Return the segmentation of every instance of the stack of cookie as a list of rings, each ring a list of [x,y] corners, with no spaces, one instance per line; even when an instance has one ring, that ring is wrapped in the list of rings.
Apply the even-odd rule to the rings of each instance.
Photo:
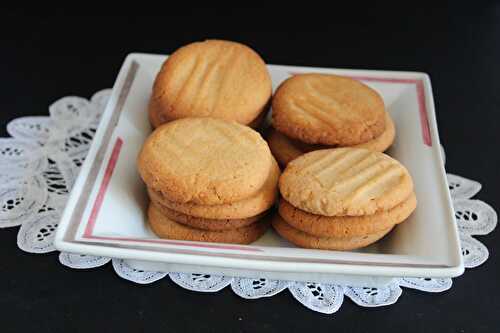
[[[382,238],[397,224],[405,220],[416,207],[416,199],[413,189],[413,182],[406,168],[397,161],[382,153],[356,148],[339,148],[333,149],[319,150],[302,155],[288,164],[280,179],[279,186],[282,197],[279,204],[279,212],[273,220],[273,226],[282,237],[299,246],[309,248],[337,250],[349,250],[367,246]]]
[[[277,186],[280,173],[279,168],[271,153],[267,144],[258,133],[246,126],[213,118],[186,118],[170,122],[157,128],[146,141],[138,157],[138,167],[140,175],[147,186],[151,201],[148,212],[149,223],[153,231],[161,238],[216,242],[248,244],[259,238],[267,229],[269,224],[264,217],[266,211],[273,205],[277,195]]]
[[[349,78],[335,75],[319,74],[302,74],[293,76],[282,83],[278,88],[272,100],[272,128],[268,137],[270,147],[274,155],[282,166],[286,166],[290,161],[306,152],[337,147],[344,147],[363,148],[375,151],[383,152],[393,143],[395,135],[395,126],[385,107],[381,96],[374,90],[360,82]]]
[[[234,42],[218,40],[206,40],[208,41],[191,43],[175,51],[164,63],[155,80],[149,104],[149,119],[154,128],[166,122],[187,117],[210,117],[231,120],[256,128],[264,117],[269,107],[272,90],[271,78],[265,63],[257,53],[245,45]]]

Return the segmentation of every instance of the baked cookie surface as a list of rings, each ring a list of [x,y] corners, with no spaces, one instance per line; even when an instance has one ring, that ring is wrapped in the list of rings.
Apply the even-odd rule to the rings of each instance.
[[[209,219],[241,219],[257,215],[269,209],[274,203],[277,197],[278,191],[278,181],[280,174],[280,170],[274,158],[272,162],[272,167],[266,181],[262,187],[256,194],[251,197],[238,201],[225,204],[213,205],[201,205],[190,203],[179,203],[171,201],[165,198],[162,193],[148,188],[148,193],[151,199],[171,209],[191,216]]]
[[[260,219],[266,214],[262,213],[252,217],[237,219],[210,219],[197,217],[178,212],[165,206],[158,202],[152,200],[151,201],[161,213],[163,215],[171,220],[193,228],[214,231],[220,231],[240,228],[254,223]]]
[[[149,106],[149,115],[155,114],[154,119],[162,123],[185,117],[211,117],[237,121],[243,124],[248,124],[255,120],[266,107],[272,92],[272,84],[270,75],[264,62],[260,56],[250,48],[240,43],[220,40],[208,40],[189,44],[178,49],[165,61],[155,80]]]
[[[154,204],[150,204],[148,211],[148,216],[149,224],[154,233],[161,238],[182,240],[208,242],[247,244],[254,242],[265,233],[269,226],[269,220],[263,219],[250,225],[235,229],[220,231],[212,231],[193,228],[173,221],[165,216],[160,211]]]
[[[159,111],[151,106],[151,101],[149,102],[148,111],[148,118],[151,125],[153,129],[160,126],[167,121],[163,119]]]
[[[284,200],[281,200],[279,204],[279,213],[284,220],[291,226],[308,234],[321,237],[335,237],[362,236],[387,229],[406,220],[416,207],[417,201],[413,192],[406,200],[389,210],[376,213],[371,215],[355,216],[334,216],[330,217],[326,216],[312,214],[301,210],[293,206]]]
[[[141,176],[148,187],[163,194],[167,200],[179,203],[190,203],[209,205],[230,203],[255,195],[264,185],[273,166],[273,158],[267,144],[257,132],[247,127],[234,122],[227,122],[219,119],[207,118],[185,118],[168,123],[157,128],[148,138],[144,144],[138,158],[138,169]]]
[[[394,122],[390,116],[388,112],[386,112],[385,123],[385,129],[383,133],[379,136],[367,142],[351,146],[351,148],[362,148],[374,151],[383,152],[389,148],[393,143],[395,139],[396,134],[396,130]]]
[[[317,145],[306,144],[297,140],[292,140],[271,127],[267,139],[270,149],[280,165],[285,166],[292,160],[307,152],[322,149],[326,149],[335,148],[335,146]],[[395,135],[395,124],[387,112],[386,115],[386,127],[383,133],[379,137],[362,144],[350,146],[352,148],[362,148],[379,152],[383,152],[389,148],[394,141]]]
[[[410,175],[405,167],[394,159],[382,153],[356,148],[335,148],[315,151],[305,154],[290,162],[280,178],[279,185],[281,195],[292,205],[307,212],[319,215],[330,216],[348,215],[352,216],[367,215],[392,208],[410,196],[413,191],[413,183]]]
[[[158,127],[167,122],[168,122],[158,110],[150,107],[148,110],[148,117],[150,124],[152,127],[154,129]],[[257,117],[249,123],[246,125],[254,129],[258,130],[262,125],[266,117],[269,110],[270,109],[267,105],[263,112],[260,113]]]
[[[333,237],[320,237],[308,234],[291,226],[283,220],[283,218],[277,213],[272,220],[272,224],[274,228],[281,236],[299,247],[308,248],[330,250],[351,250],[367,246],[379,240],[391,231],[392,227],[361,236]]]
[[[279,86],[272,100],[273,118],[273,126],[288,137],[312,144],[350,146],[367,142],[374,139],[382,134],[385,128],[385,109],[383,100],[377,92],[359,81],[342,76],[322,74],[299,74],[288,79]]]
[[[294,144],[293,145],[292,141],[283,134],[272,128],[270,128],[266,139],[267,139],[270,149],[273,155],[281,166],[286,166],[289,162],[305,153]]]

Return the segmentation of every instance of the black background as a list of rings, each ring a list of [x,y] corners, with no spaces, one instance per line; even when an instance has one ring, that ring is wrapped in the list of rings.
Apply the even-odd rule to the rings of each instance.
[[[500,108],[500,5],[491,4],[468,8],[413,8],[417,3],[409,2],[398,8],[377,8],[361,13],[361,4],[354,10],[313,8],[271,12],[267,9],[216,10],[166,9],[163,17],[109,17],[73,16],[77,9],[65,12],[53,9],[57,16],[26,16],[20,10],[4,10],[0,18],[0,134],[5,136],[5,126],[9,120],[22,116],[47,114],[49,104],[59,98],[70,94],[89,97],[97,90],[111,86],[126,54],[133,52],[170,53],[183,44],[206,38],[222,38],[244,42],[257,50],[268,63],[333,67],[423,71],[429,73],[432,80],[441,139],[447,153],[447,171],[479,180],[485,186],[477,197],[496,207],[500,206],[498,128]],[[24,253],[16,247],[17,228],[0,230],[0,332],[52,332],[135,331],[266,331],[431,332],[498,332],[500,325],[500,265],[498,252],[500,237],[498,232],[479,238],[490,250],[491,257],[486,264],[455,280],[452,290],[436,295],[406,289],[396,305],[371,309],[358,307],[346,299],[339,312],[332,315],[324,315],[307,310],[285,292],[268,299],[244,300],[233,294],[229,288],[215,294],[203,294],[186,291],[166,279],[147,286],[140,286],[118,278],[110,266],[80,272],[59,265],[56,254],[36,255]]]

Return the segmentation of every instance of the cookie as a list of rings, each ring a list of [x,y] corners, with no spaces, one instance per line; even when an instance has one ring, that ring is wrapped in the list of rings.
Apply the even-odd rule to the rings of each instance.
[[[278,88],[272,100],[272,119],[273,127],[287,136],[311,144],[350,146],[367,142],[376,138],[382,134],[385,129],[385,109],[383,100],[377,92],[361,82],[342,76],[323,74],[299,74],[285,80]]]
[[[332,216],[347,215],[354,216],[374,214],[378,212],[391,209],[410,196],[413,191],[413,183],[410,175],[405,167],[394,159],[382,153],[356,148],[336,148],[315,151],[307,153],[290,162],[280,178],[279,185],[281,195],[291,204],[300,209],[317,215]]]
[[[383,133],[379,136],[374,139],[367,142],[356,145],[349,147],[356,148],[362,148],[374,151],[383,152],[389,148],[393,144],[396,134],[396,130],[394,122],[390,116],[388,112],[386,112],[385,123],[385,129]]]
[[[294,140],[287,137],[274,129],[270,129],[267,139],[270,148],[273,155],[282,166],[286,166],[290,161],[307,152],[322,149],[326,149],[335,148],[335,146],[313,145]],[[379,137],[362,144],[350,146],[352,148],[362,148],[375,151],[382,152],[388,149],[394,141],[395,135],[395,125],[389,114],[386,111],[386,127],[383,133]]]
[[[255,119],[248,124],[246,125],[256,130],[259,130],[263,124],[264,121],[267,115],[270,108],[270,107],[269,103],[268,106],[265,107],[264,111],[259,114]]]
[[[161,117],[160,113],[156,109],[149,106],[148,109],[148,118],[151,125],[153,129],[160,126],[161,125],[167,121],[165,119],[164,121]],[[151,101],[148,103],[151,104]]]
[[[301,210],[293,206],[284,200],[281,200],[279,204],[279,213],[284,220],[291,226],[308,234],[320,237],[347,237],[362,236],[387,229],[406,220],[416,207],[417,201],[413,192],[406,200],[389,210],[378,212],[372,215],[354,216],[334,216],[330,217],[312,214]]]
[[[267,138],[268,144],[273,155],[281,166],[285,167],[289,162],[305,153],[290,141],[291,140],[281,133],[272,128],[268,132]]]
[[[242,219],[257,215],[269,209],[274,203],[276,199],[278,190],[277,185],[280,174],[280,170],[276,162],[273,160],[273,167],[263,187],[258,191],[256,195],[246,199],[228,204],[215,205],[180,204],[168,200],[163,197],[161,193],[148,189],[148,193],[151,199],[171,209],[191,216],[209,219]]]
[[[308,248],[330,250],[351,250],[365,247],[379,240],[391,231],[392,227],[362,236],[336,237],[320,237],[308,234],[304,232],[294,228],[285,222],[279,214],[276,214],[272,221],[272,226],[281,236],[299,247]]]
[[[149,121],[153,129],[167,122],[167,121],[161,118],[162,117],[160,113],[156,109],[149,107],[148,112]],[[259,129],[267,115],[269,109],[268,105],[257,117],[246,126],[248,126],[254,129]]]
[[[244,125],[212,118],[186,118],[167,123],[157,128],[148,138],[144,144],[138,158],[138,170],[146,185],[155,191],[161,192],[167,200],[179,203],[192,203],[206,205],[226,204],[248,198],[256,194],[264,184],[273,166],[273,158],[267,144],[257,132]]]
[[[257,53],[245,45],[234,42],[219,40],[207,40],[189,44],[178,49],[165,61],[155,80],[149,106],[149,114],[156,113],[161,123],[185,117],[211,117],[237,121],[243,124],[249,124],[259,116],[266,107],[272,93],[272,84],[270,75],[264,62]]]
[[[161,213],[163,215],[173,221],[193,228],[214,231],[219,231],[240,228],[251,224],[261,219],[265,214],[265,212],[253,217],[238,219],[211,219],[196,217],[181,213],[171,209],[152,199],[152,202]]]
[[[182,240],[206,242],[228,243],[249,244],[255,241],[265,233],[269,225],[267,219],[263,219],[255,223],[240,228],[222,231],[210,231],[193,228],[173,221],[162,214],[154,204],[149,204],[148,215],[149,224],[152,230],[157,236],[161,238]]]

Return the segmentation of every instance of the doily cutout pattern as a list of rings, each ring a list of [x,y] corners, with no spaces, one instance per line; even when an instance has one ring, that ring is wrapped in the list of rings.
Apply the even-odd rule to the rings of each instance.
[[[186,289],[199,292],[214,292],[219,291],[227,286],[232,282],[233,278],[225,276],[214,275],[198,273],[170,273],[169,276],[172,281],[178,285]]]
[[[110,90],[100,90],[90,100],[75,96],[61,98],[49,107],[50,117],[24,117],[13,120],[6,126],[11,138],[0,138],[0,228],[21,226],[18,233],[18,248],[31,253],[45,253],[55,251],[53,244],[54,235],[69,192],[84,161],[110,94]],[[60,253],[58,261],[65,266],[76,269],[88,269],[103,266],[111,262],[116,274],[126,280],[140,284],[148,284],[163,279],[168,275],[173,282],[183,288],[198,292],[216,292],[228,286],[239,296],[246,299],[255,299],[273,296],[287,289],[296,300],[311,310],[327,314],[335,313],[341,307],[345,295],[359,306],[368,307],[386,306],[395,303],[402,294],[402,288],[408,288],[434,293],[446,291],[452,287],[452,279],[407,277],[394,279],[388,285],[378,288],[368,286],[364,287],[308,282],[281,281],[262,278],[249,278],[220,276],[198,273],[152,272],[134,268],[126,260],[67,253]],[[487,203],[469,199],[480,191],[481,183],[448,173],[448,183],[456,214],[456,220],[460,236],[465,267],[472,268],[483,264],[488,258],[488,249],[472,236],[488,234],[496,228],[497,214]]]
[[[401,278],[398,282],[399,286],[409,288],[415,289],[427,292],[442,292],[447,290],[451,288],[452,284],[452,279],[448,278]]]
[[[273,296],[288,288],[290,283],[288,281],[276,280],[261,278],[252,279],[248,278],[234,278],[231,284],[231,289],[238,295],[243,298],[250,299],[254,299]]]
[[[295,299],[308,308],[315,311],[327,314],[331,314],[337,311],[343,303],[344,293],[343,287],[339,285],[308,282],[305,283],[301,282],[291,282],[288,288]]]
[[[352,301],[358,305],[366,307],[375,307],[379,306],[388,305],[395,303],[401,295],[402,291],[400,287],[397,283],[392,283],[381,288],[373,287],[345,287],[345,295],[349,297]]]
[[[157,281],[166,277],[168,273],[147,271],[135,268],[131,266],[125,261],[121,259],[112,259],[112,265],[117,275],[126,280],[134,282],[140,284],[148,284]]]
[[[87,269],[100,267],[110,262],[112,259],[98,256],[94,256],[82,254],[64,253],[59,253],[59,261],[65,266],[75,269]]]

